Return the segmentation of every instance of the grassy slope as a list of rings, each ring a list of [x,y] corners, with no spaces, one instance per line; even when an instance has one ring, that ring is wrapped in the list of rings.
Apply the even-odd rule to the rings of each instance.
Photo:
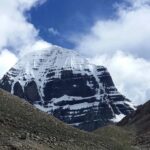
[[[28,103],[21,99],[1,90],[0,91],[0,150],[10,149],[15,150],[72,150],[103,150],[107,149],[112,150],[126,150],[122,144],[115,139],[110,139],[107,135],[108,133],[103,136],[100,136],[96,134],[84,132],[69,126],[49,115],[36,109]],[[130,150],[130,146],[129,148],[128,150]]]
[[[134,146],[133,145],[132,141],[134,140],[135,134],[135,133],[130,130],[127,130],[121,127],[116,126],[112,125],[108,126],[105,127],[101,128],[100,128],[94,131],[94,133],[102,137],[103,137],[107,138],[108,142],[111,140],[113,140],[120,144],[123,148],[124,147],[125,150],[131,150],[138,149]],[[115,146],[118,147],[118,145]]]

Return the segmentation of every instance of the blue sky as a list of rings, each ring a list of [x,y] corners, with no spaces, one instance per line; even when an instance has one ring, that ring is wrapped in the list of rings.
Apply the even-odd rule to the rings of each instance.
[[[41,6],[32,8],[28,13],[30,15],[29,20],[39,31],[41,37],[45,40],[54,44],[55,44],[68,48],[74,48],[74,43],[69,41],[68,37],[73,34],[76,33],[86,33],[96,21],[100,19],[104,20],[115,17],[116,10],[115,8],[115,4],[118,3],[122,2],[122,0],[49,0],[42,5]],[[54,33],[52,32],[49,32],[49,28],[51,28],[50,31],[53,29]]]

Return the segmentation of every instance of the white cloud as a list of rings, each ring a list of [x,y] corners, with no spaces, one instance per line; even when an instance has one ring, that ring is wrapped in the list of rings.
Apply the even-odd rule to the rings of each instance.
[[[0,53],[0,79],[5,72],[6,74],[6,70],[7,72],[14,64],[15,66],[16,61],[17,63],[18,58],[11,52],[6,49],[1,52]]]
[[[15,54],[17,54],[21,55],[29,50],[29,48],[34,47],[33,45],[37,45],[38,42],[42,43],[42,41],[44,46],[45,42],[38,37],[38,31],[32,24],[28,22],[26,17],[25,14],[26,11],[31,9],[31,8],[36,6],[45,2],[47,0],[1,0],[0,3],[0,17],[1,21],[0,28],[0,50],[1,54],[0,61],[0,70],[4,70],[2,71],[0,71],[0,75],[1,77],[5,69],[6,72],[8,68],[9,70],[9,64],[2,62],[3,59],[7,60],[6,57],[7,53],[11,61],[14,61],[14,54],[12,54],[12,49]],[[6,52],[5,48],[10,49]],[[11,56],[12,58],[12,59],[10,58]],[[3,68],[7,67],[6,68],[6,69]]]
[[[116,51],[111,57],[106,54],[107,55],[103,55],[95,57],[92,60],[91,58],[91,62],[97,64],[97,65],[101,64],[105,64],[106,67],[107,65],[109,72],[110,72],[115,83],[120,92],[125,95],[129,98],[135,103],[133,104],[141,104],[143,103],[150,98],[150,62],[142,58],[137,58],[130,54],[125,54],[124,52],[120,51]]]
[[[98,63],[96,64],[107,66],[119,90],[123,93],[129,98],[138,104],[140,104],[149,99],[150,99],[150,83],[150,54],[149,56],[150,46],[149,42],[150,36],[150,8],[149,4],[150,0],[125,0],[130,2],[130,7],[125,7],[121,5],[117,5],[117,18],[103,21],[101,20],[97,21],[88,33],[80,36],[76,35],[73,40],[77,44],[76,49],[79,49],[81,53],[91,58],[93,62]]]
[[[29,44],[25,47],[24,48],[23,50],[25,51],[21,51],[20,56],[21,57],[27,53],[33,51],[37,51],[46,49],[52,46],[52,44],[45,41],[41,39],[39,40],[38,40],[31,44]]]
[[[49,33],[55,36],[58,36],[59,34],[58,30],[54,29],[55,28],[50,27],[48,30]]]
[[[147,58],[150,48],[149,40],[150,38],[150,25],[149,27],[150,19],[150,7],[147,5],[143,5],[139,8],[127,9],[119,9],[118,14],[118,19],[103,21],[97,21],[93,27],[92,28],[89,34],[81,36],[81,38],[79,38],[78,44],[79,44],[77,48],[80,49],[82,53],[91,55],[97,53],[102,54],[107,53],[111,54],[115,52],[117,50],[122,49],[127,52],[129,52],[135,55],[141,56]]]
[[[125,0],[133,6],[131,7],[142,7],[140,6],[145,5],[150,4],[150,0]]]
[[[0,31],[0,49],[2,49],[2,47],[9,46],[13,47],[17,50],[20,50],[21,48],[29,43],[35,42],[35,38],[38,38],[38,32],[31,23],[27,22],[27,18],[25,17],[24,12],[28,10],[32,7],[39,2],[43,2],[42,1],[34,0],[11,0],[1,0],[0,3],[0,16],[1,20]]]

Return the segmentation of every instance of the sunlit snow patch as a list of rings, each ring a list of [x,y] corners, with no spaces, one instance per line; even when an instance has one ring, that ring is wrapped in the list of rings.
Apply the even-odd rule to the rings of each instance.
[[[118,115],[114,115],[116,116],[112,119],[111,120],[111,121],[116,122],[118,122],[122,120],[125,116],[124,114],[120,114]]]

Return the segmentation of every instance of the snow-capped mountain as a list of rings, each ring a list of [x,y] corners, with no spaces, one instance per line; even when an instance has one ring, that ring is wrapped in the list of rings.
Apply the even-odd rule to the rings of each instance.
[[[18,96],[27,100],[38,108],[53,115],[63,121],[69,124],[77,127],[81,129],[90,131],[107,124],[115,121],[119,121],[120,117],[122,117],[132,112],[134,108],[129,100],[119,93],[116,88],[109,73],[106,68],[102,66],[98,66],[90,64],[88,60],[82,57],[74,51],[65,49],[57,46],[52,46],[44,50],[38,51],[34,51],[26,55],[18,61],[18,63],[6,73],[0,82],[0,87]]]

